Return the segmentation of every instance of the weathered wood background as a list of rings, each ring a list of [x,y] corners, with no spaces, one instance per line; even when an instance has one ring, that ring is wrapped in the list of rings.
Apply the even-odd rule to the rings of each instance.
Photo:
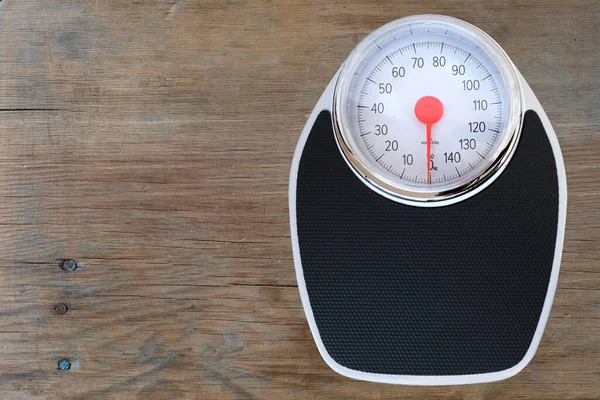
[[[293,0],[237,1],[5,0],[1,3],[0,59],[0,399],[49,398],[81,399],[346,398],[376,399],[385,398],[600,398],[600,2],[592,0],[512,1],[359,1],[300,2]],[[548,326],[536,357],[522,373],[507,381],[482,385],[435,388],[393,386],[349,380],[332,372],[319,357],[303,313],[295,279],[288,225],[287,190],[289,168],[298,136],[317,99],[350,50],[367,33],[389,20],[417,13],[443,13],[464,19],[486,30],[503,45],[539,97],[555,127],[565,157],[569,187],[567,231],[560,280]],[[70,274],[57,268],[62,258],[76,259],[80,267]],[[70,359],[71,370],[57,371],[58,359]],[[70,311],[58,316],[53,307],[65,302]]]

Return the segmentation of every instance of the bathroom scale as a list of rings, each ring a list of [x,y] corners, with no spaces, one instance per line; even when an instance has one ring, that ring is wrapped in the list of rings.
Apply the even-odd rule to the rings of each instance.
[[[508,378],[522,370],[534,357],[549,315],[558,279],[565,226],[567,193],[565,170],[557,137],[539,101],[510,58],[490,36],[469,23],[445,16],[417,15],[390,22],[365,37],[348,56],[319,99],[302,132],[292,162],[289,189],[289,206],[294,262],[301,299],[310,329],[322,358],[335,371],[350,378],[375,382],[421,385],[443,385],[487,382]]]

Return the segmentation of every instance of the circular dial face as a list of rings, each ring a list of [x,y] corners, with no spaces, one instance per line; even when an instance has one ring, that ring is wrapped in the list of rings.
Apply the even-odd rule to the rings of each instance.
[[[508,158],[516,143],[519,100],[519,93],[512,65],[498,45],[476,28],[461,21],[445,17],[424,16],[404,19],[387,25],[370,35],[360,44],[344,66],[336,87],[334,110],[338,140],[345,155],[361,176],[384,191],[396,196],[417,200],[436,200],[467,191],[499,168]]]

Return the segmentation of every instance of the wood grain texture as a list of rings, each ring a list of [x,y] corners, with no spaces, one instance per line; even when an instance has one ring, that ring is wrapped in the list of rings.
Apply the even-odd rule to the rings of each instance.
[[[510,1],[360,1],[226,0],[88,1],[4,0],[0,34],[0,398],[7,399],[46,398],[90,399],[405,398],[600,398],[600,49],[600,3],[592,0]],[[434,388],[394,386],[354,381],[333,373],[320,358],[303,313],[296,284],[289,233],[287,195],[289,168],[298,136],[317,99],[346,56],[362,37],[387,21],[417,13],[443,13],[465,19],[491,34],[508,52],[538,96],[556,129],[566,162],[569,192],[566,240],[558,290],[544,337],[532,363],[515,378],[491,384]],[[57,267],[62,258],[76,258],[80,267],[67,274]],[[57,371],[57,361],[65,357],[73,362],[70,371]],[[59,302],[69,305],[69,313],[57,316],[53,307]]]

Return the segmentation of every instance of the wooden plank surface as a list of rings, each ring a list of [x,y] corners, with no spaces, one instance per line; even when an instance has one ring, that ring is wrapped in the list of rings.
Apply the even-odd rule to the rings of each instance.
[[[0,393],[2,399],[48,398],[97,399],[396,398],[600,398],[600,86],[600,2],[590,0],[512,1],[361,1],[302,2],[290,0],[242,1],[3,0],[0,33]],[[566,164],[569,191],[566,239],[558,291],[544,337],[532,363],[515,378],[491,384],[435,388],[393,386],[353,381],[333,373],[319,357],[303,313],[295,279],[288,225],[287,186],[290,163],[299,134],[317,99],[346,56],[362,37],[387,21],[417,13],[445,13],[474,23],[500,41],[539,97],[558,134]],[[80,268],[68,274],[57,267],[63,258],[76,259]],[[70,359],[71,370],[57,371],[58,359]],[[57,315],[53,307],[62,302],[70,307],[65,315]]]

